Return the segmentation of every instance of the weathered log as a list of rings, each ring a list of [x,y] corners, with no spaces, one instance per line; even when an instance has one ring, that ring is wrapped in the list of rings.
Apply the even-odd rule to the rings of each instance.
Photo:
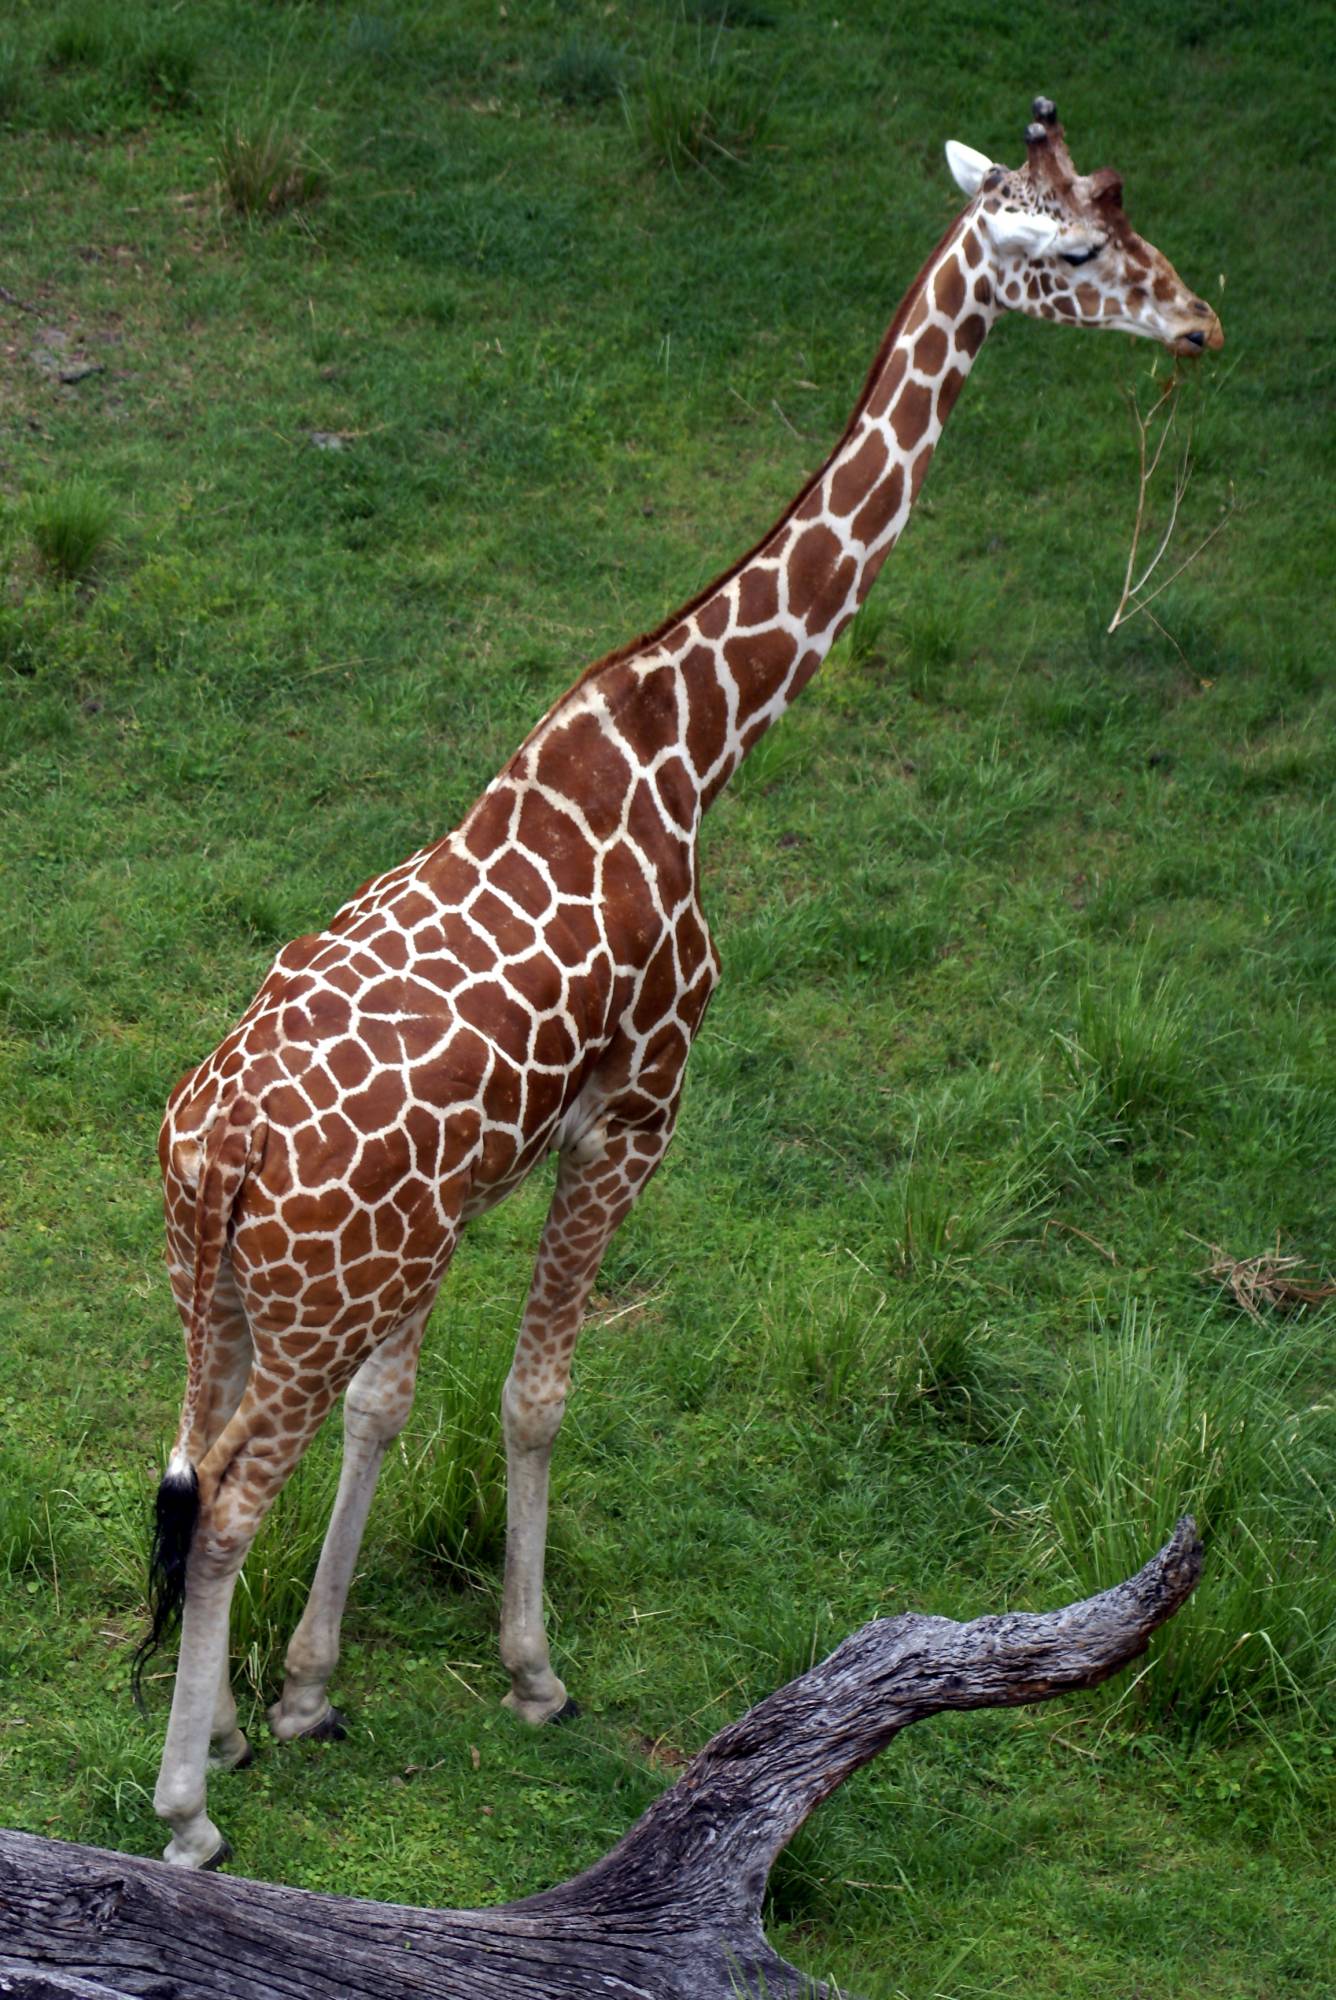
[[[721,1731],[616,1847],[581,1876],[523,1901],[485,1911],[432,1911],[349,1900],[216,1875],[203,1876],[101,1850],[0,1831],[0,1998],[114,2000],[131,1995],[163,2000],[410,2000],[590,2000],[730,2000],[829,1995],[770,1950],[759,1921],[765,1883],[777,1854],[816,1807],[908,1724],[943,1710],[1032,1703],[1099,1683],[1144,1651],[1155,1629],[1178,1609],[1198,1581],[1202,1555],[1193,1522],[1184,1519],[1165,1548],[1134,1577],[1097,1597],[1046,1614],[985,1616],[966,1624],[915,1614],[874,1622],[847,1639],[829,1658]]]

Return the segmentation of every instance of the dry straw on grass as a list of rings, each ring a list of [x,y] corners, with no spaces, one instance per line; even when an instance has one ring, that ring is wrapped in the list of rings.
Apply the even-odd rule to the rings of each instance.
[[[1210,1244],[1211,1262],[1198,1274],[1230,1290],[1236,1302],[1253,1320],[1261,1324],[1263,1307],[1284,1311],[1297,1307],[1315,1307],[1336,1294],[1336,1281],[1299,1276],[1304,1260],[1297,1256],[1280,1254],[1278,1235],[1276,1251],[1241,1260],[1229,1257],[1218,1245]]]

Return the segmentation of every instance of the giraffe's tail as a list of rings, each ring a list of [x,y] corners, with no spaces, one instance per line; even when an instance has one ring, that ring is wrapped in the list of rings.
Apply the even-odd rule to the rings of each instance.
[[[135,1653],[131,1667],[131,1687],[136,1707],[144,1713],[142,1678],[147,1663],[179,1618],[185,1596],[187,1560],[199,1513],[199,1481],[194,1465],[175,1466],[175,1452],[157,1491],[150,1548],[147,1592],[150,1626]]]
[[[173,1164],[181,1177],[197,1184],[193,1284],[186,1332],[187,1380],[179,1427],[156,1497],[149,1558],[147,1596],[150,1626],[132,1661],[131,1684],[136,1705],[143,1711],[142,1678],[147,1662],[179,1620],[185,1598],[188,1560],[200,1512],[200,1487],[196,1462],[198,1412],[208,1402],[207,1383],[213,1360],[209,1335],[214,1291],[227,1250],[233,1215],[249,1170],[261,1154],[268,1125],[260,1106],[240,1094],[219,1114],[202,1145],[179,1139],[173,1149]]]

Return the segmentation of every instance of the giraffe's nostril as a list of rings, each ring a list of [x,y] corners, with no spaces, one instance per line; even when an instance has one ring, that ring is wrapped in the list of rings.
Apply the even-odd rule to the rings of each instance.
[[[1190,331],[1184,336],[1188,342],[1198,347],[1203,347],[1205,343],[1205,332],[1198,330]]]

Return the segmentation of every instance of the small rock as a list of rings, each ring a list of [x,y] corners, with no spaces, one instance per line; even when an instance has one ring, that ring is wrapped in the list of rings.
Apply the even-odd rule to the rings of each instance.
[[[348,448],[348,441],[342,434],[317,430],[310,433],[310,441],[318,450],[342,451]]]
[[[1172,754],[1164,750],[1157,749],[1149,753],[1146,759],[1147,767],[1153,769],[1168,767],[1173,761]]]
[[[90,377],[106,372],[104,364],[87,361],[78,361],[60,369],[57,377],[62,384],[74,385]]]

